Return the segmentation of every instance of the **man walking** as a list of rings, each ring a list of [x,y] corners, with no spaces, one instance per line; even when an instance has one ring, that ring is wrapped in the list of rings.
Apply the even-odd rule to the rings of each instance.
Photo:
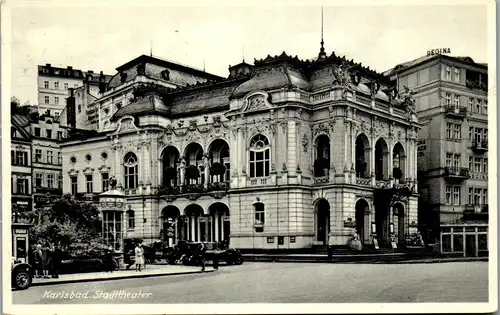
[[[198,259],[200,262],[202,268],[201,270],[202,272],[205,271],[205,255],[206,247],[204,243],[202,242],[201,242],[198,248],[198,254],[197,252]]]

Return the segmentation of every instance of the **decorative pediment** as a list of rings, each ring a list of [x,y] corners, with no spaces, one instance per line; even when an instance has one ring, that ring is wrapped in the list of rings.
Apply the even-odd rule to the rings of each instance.
[[[99,172],[102,173],[109,173],[111,169],[111,167],[106,165],[102,165],[98,167]]]
[[[67,172],[69,176],[77,176],[79,172],[79,170],[71,169]]]
[[[274,107],[269,101],[269,94],[263,91],[257,91],[259,92],[254,92],[247,95],[244,99],[243,113],[244,112],[245,112],[257,110],[270,109]]]
[[[139,129],[134,123],[134,117],[130,116],[125,116],[118,121],[118,127],[114,134],[118,134],[132,132],[139,131]]]
[[[85,174],[89,174],[89,175],[93,173],[94,172],[94,168],[88,167],[87,167],[83,169],[83,173]]]

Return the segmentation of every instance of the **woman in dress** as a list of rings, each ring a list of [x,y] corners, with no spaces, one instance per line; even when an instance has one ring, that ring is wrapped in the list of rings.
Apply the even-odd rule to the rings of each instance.
[[[141,271],[141,267],[144,263],[144,254],[141,243],[138,243],[136,247],[135,248],[135,259],[136,271]]]

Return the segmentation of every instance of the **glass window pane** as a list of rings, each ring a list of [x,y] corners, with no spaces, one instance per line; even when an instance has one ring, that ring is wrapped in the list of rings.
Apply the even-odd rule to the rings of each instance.
[[[488,250],[487,241],[487,234],[479,234],[478,237],[478,249],[481,250]]]
[[[265,153],[265,158],[268,159],[269,159],[269,150],[266,150]]]
[[[451,235],[443,235],[442,238],[442,244],[443,252],[451,252]]]
[[[454,235],[453,238],[453,251],[456,252],[463,252],[463,235]]]
[[[259,161],[263,160],[263,152],[256,152],[256,159]]]

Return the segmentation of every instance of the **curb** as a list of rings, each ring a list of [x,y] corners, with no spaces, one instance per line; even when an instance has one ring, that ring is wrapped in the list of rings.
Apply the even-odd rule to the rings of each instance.
[[[66,284],[73,283],[94,282],[116,280],[153,277],[162,276],[187,275],[190,274],[207,273],[211,273],[217,270],[206,270],[204,271],[193,271],[181,272],[158,274],[142,274],[121,276],[109,278],[105,278],[83,279],[72,279],[55,281],[47,282],[33,282],[29,287],[40,286],[51,285]]]
[[[315,259],[306,258],[278,257],[261,257],[254,259],[247,257],[246,262],[267,262],[271,263],[275,262],[284,263],[317,263],[340,264],[421,264],[438,263],[461,262],[489,261],[489,257],[453,258],[406,258],[396,257],[388,257],[385,259],[360,259],[356,260],[342,259],[334,259],[330,261],[325,257],[319,257]]]

